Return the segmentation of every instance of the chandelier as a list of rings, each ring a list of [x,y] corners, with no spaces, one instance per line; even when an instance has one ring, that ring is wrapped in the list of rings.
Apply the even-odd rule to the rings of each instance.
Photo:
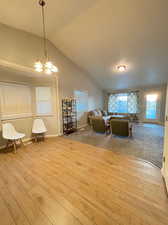
[[[44,60],[40,61],[39,59],[34,65],[35,71],[39,72],[43,72],[50,75],[51,74],[54,72],[58,72],[58,68],[54,65],[53,64],[50,60],[49,62],[48,56],[47,43],[46,34],[45,17],[44,12],[44,8],[46,4],[47,3],[43,0],[39,0],[39,4],[42,10],[42,18],[43,32],[43,36],[44,52]]]

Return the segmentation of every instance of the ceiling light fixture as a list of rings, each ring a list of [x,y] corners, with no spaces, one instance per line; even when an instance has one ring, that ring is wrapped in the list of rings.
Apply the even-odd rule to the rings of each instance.
[[[58,68],[54,65],[53,64],[50,60],[49,62],[48,56],[47,43],[46,34],[45,17],[44,12],[44,8],[46,4],[47,3],[43,0],[40,0],[39,3],[40,6],[42,10],[42,19],[43,31],[43,35],[44,51],[44,60],[40,61],[39,59],[34,65],[35,71],[39,72],[43,72],[49,75],[53,73],[54,72],[58,72]]]
[[[127,66],[125,65],[118,65],[117,68],[118,71],[121,72],[125,72],[127,70]]]

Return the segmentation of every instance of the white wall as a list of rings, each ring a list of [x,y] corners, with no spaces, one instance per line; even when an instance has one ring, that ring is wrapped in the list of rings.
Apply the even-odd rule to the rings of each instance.
[[[40,77],[39,74],[28,74],[23,72],[18,74],[16,70],[10,72],[3,70],[2,72],[0,69],[0,81],[22,83],[22,82],[27,84],[40,86],[41,85],[52,85],[55,89],[55,93],[59,92],[59,101],[60,105],[58,107],[58,100],[55,94],[55,111],[53,116],[44,118],[47,124],[50,135],[55,135],[60,133],[58,123],[58,115],[61,115],[61,99],[65,97],[72,97],[74,94],[74,90],[87,91],[88,95],[89,103],[88,111],[97,108],[102,108],[103,104],[103,96],[102,91],[95,82],[90,78],[89,74],[81,69],[66,57],[52,45],[52,43],[48,42],[49,53],[50,59],[59,69],[59,73],[57,74],[58,82],[58,89],[56,89],[57,84],[56,77],[47,77],[46,75]],[[23,31],[14,29],[9,27],[5,25],[0,24],[0,65],[3,62],[7,63],[12,66],[16,64],[18,68],[24,67],[29,69],[33,68],[34,62],[38,59],[40,59],[43,54],[42,47],[42,39],[37,36],[27,33]],[[25,125],[22,119],[22,124],[24,124],[27,136],[30,136],[30,128],[28,133],[27,129],[28,124],[26,119]],[[20,128],[20,119],[12,121],[14,122],[16,127]],[[86,120],[81,123],[86,123]]]

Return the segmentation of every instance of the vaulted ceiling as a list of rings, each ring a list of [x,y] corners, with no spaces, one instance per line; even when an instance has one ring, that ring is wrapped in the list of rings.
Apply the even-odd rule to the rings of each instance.
[[[81,0],[49,0],[47,6],[46,11],[48,39],[60,50],[68,57],[78,65],[89,73],[99,84],[104,89],[114,89],[133,88],[141,86],[162,84],[168,81],[168,1],[166,0]],[[26,1],[20,0],[2,0],[0,10],[0,22],[16,28],[21,29],[41,36],[41,12],[38,5],[38,1],[30,0]],[[116,65],[125,63],[129,69],[124,73],[120,73],[116,71]]]

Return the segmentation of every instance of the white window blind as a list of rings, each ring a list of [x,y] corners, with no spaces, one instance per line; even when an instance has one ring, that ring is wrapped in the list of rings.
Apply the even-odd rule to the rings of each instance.
[[[9,119],[23,117],[32,115],[31,102],[31,90],[28,86],[11,84],[1,84],[0,86],[1,96],[0,101],[1,99],[1,111],[2,119]]]
[[[52,114],[52,99],[51,88],[49,87],[36,87],[36,113],[39,115],[47,115]]]

